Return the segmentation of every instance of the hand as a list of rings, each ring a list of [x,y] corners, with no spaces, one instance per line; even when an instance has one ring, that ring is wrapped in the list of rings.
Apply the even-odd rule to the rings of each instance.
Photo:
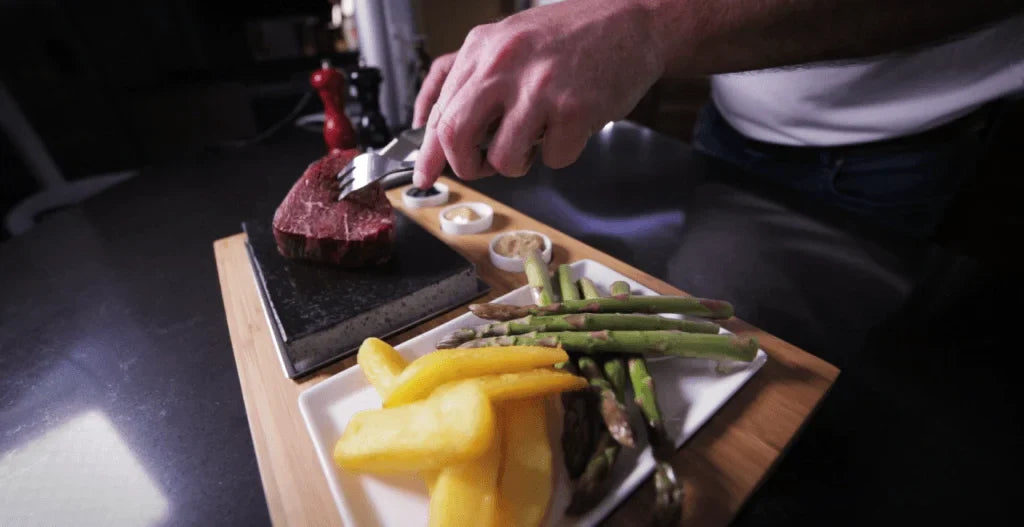
[[[447,162],[461,179],[476,179],[497,173],[514,177],[524,175],[532,163],[535,142],[542,137],[541,151],[543,162],[551,168],[563,168],[578,159],[590,135],[607,122],[625,117],[665,69],[650,29],[649,12],[634,3],[605,0],[570,0],[521,12],[498,23],[478,26],[470,32],[457,54],[436,58],[416,102],[414,125],[426,124],[425,136],[416,161],[414,182],[425,189],[437,179]],[[479,146],[495,127],[496,131],[484,158]]]

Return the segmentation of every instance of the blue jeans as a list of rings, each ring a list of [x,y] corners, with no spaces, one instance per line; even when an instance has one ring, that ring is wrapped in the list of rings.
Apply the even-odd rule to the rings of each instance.
[[[699,151],[732,164],[743,172],[743,176],[785,188],[806,200],[843,211],[845,216],[919,238],[931,237],[942,220],[963,182],[975,174],[985,145],[984,136],[991,122],[990,112],[982,111],[930,132],[896,140],[841,147],[795,147],[770,144],[748,139],[728,123],[710,102],[702,110],[695,127],[693,145]]]

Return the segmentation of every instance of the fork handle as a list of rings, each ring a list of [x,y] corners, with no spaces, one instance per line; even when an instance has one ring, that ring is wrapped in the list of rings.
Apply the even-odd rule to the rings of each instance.
[[[411,168],[405,169],[395,171],[386,175],[380,179],[378,181],[384,189],[388,189],[407,184],[412,182],[412,178],[413,172]]]

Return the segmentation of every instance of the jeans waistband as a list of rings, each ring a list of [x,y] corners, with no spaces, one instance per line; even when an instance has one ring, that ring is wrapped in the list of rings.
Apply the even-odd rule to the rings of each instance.
[[[971,132],[980,132],[988,125],[992,117],[994,102],[983,106],[968,114],[948,123],[917,133],[878,141],[836,146],[798,146],[770,143],[748,138],[737,131],[738,136],[742,137],[747,148],[770,156],[785,158],[795,158],[816,157],[827,151],[836,156],[842,156],[863,153],[875,153],[887,150],[912,149],[916,147],[930,147],[956,140]]]

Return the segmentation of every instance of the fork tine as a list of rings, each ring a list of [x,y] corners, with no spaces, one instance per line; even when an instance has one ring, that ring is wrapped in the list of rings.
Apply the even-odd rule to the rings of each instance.
[[[338,196],[336,201],[342,201],[351,191],[350,187],[351,181],[350,181],[340,187]]]
[[[336,176],[340,183],[345,181],[347,179],[351,179],[352,175],[354,171],[355,167],[354,163],[349,162]]]

